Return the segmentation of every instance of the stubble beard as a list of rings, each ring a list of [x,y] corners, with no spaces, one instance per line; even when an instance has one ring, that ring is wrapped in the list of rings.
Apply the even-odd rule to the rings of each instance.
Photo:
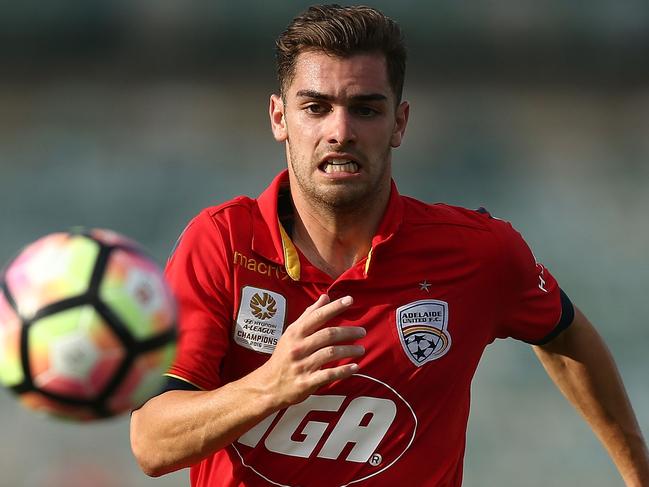
[[[325,186],[318,186],[312,181],[311,173],[314,163],[301,161],[295,162],[298,155],[294,153],[289,142],[288,147],[289,163],[300,191],[310,205],[324,214],[361,214],[367,209],[373,206],[384,184],[389,185],[391,169],[390,158],[391,148],[388,144],[381,157],[383,162],[379,173],[372,175],[371,180],[363,182],[347,181],[333,182]]]

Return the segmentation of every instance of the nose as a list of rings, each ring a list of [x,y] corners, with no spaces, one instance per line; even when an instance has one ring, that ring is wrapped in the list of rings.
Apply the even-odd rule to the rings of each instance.
[[[328,144],[344,145],[356,140],[356,133],[353,119],[349,111],[341,107],[333,110],[332,111],[327,118],[326,135]]]

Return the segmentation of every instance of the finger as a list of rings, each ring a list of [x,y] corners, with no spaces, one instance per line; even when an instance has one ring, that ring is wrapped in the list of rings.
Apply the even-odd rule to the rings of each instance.
[[[334,382],[348,378],[354,374],[360,369],[357,363],[351,363],[335,367],[318,370],[311,375],[310,380],[311,386],[316,389]]]
[[[321,294],[316,301],[309,306],[305,309],[301,316],[304,316],[310,313],[316,309],[321,307],[325,304],[329,303],[330,299],[328,295],[326,294]]]
[[[303,336],[303,328],[304,324],[310,315],[316,310],[329,303],[330,303],[330,297],[326,294],[321,294],[318,299],[305,309],[297,320],[293,323],[289,329],[289,333],[298,335]]]
[[[336,346],[329,346],[320,349],[304,360],[305,367],[315,371],[322,368],[327,364],[336,361],[352,358],[359,358],[365,354],[365,348],[360,345],[340,345]]]
[[[346,296],[313,308],[307,312],[303,313],[299,320],[299,326],[304,337],[310,335],[315,331],[323,326],[329,320],[340,314],[349,308],[353,303],[351,296]],[[314,305],[315,306],[320,302],[320,298]]]
[[[351,342],[363,338],[366,334],[365,328],[354,326],[342,326],[338,327],[330,327],[322,328],[304,339],[303,346],[303,352],[305,356],[309,355],[322,348],[328,346],[343,342]]]

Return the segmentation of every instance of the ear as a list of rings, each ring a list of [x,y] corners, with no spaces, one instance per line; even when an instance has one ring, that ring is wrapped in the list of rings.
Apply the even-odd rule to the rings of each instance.
[[[395,148],[400,146],[402,142],[407,124],[409,116],[409,102],[404,101],[399,104],[396,110],[395,117],[395,123],[393,131],[391,137],[390,141],[391,147]]]
[[[269,109],[269,113],[272,131],[276,141],[283,142],[287,140],[287,133],[286,122],[284,112],[284,104],[280,95],[272,94],[270,98]]]

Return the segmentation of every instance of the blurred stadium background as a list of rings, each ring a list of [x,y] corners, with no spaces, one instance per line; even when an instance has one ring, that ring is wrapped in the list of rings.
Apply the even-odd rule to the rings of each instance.
[[[644,432],[649,432],[649,389],[647,382],[649,247],[649,62],[649,4],[643,0],[594,0],[587,2],[495,0],[470,4],[448,0],[388,2],[370,2],[401,22],[411,52],[405,94],[413,106],[405,145],[395,153],[395,176],[402,192],[427,200],[489,209],[493,214],[513,222],[565,289],[598,326],[617,359]],[[273,39],[306,2],[178,2],[167,0],[22,2],[0,2],[0,261],[7,262],[21,246],[49,232],[78,225],[113,228],[143,242],[162,264],[185,223],[203,207],[242,193],[256,196],[283,166],[283,151],[272,140],[266,116],[268,95],[274,90]],[[593,487],[623,485],[599,444],[551,384],[527,345],[505,340],[489,347],[474,382],[466,461],[465,486],[540,487],[581,484]],[[6,391],[0,391],[0,486],[57,487],[187,486],[187,471],[154,480],[141,475],[130,454],[127,417],[86,426],[53,422],[23,411]]]

